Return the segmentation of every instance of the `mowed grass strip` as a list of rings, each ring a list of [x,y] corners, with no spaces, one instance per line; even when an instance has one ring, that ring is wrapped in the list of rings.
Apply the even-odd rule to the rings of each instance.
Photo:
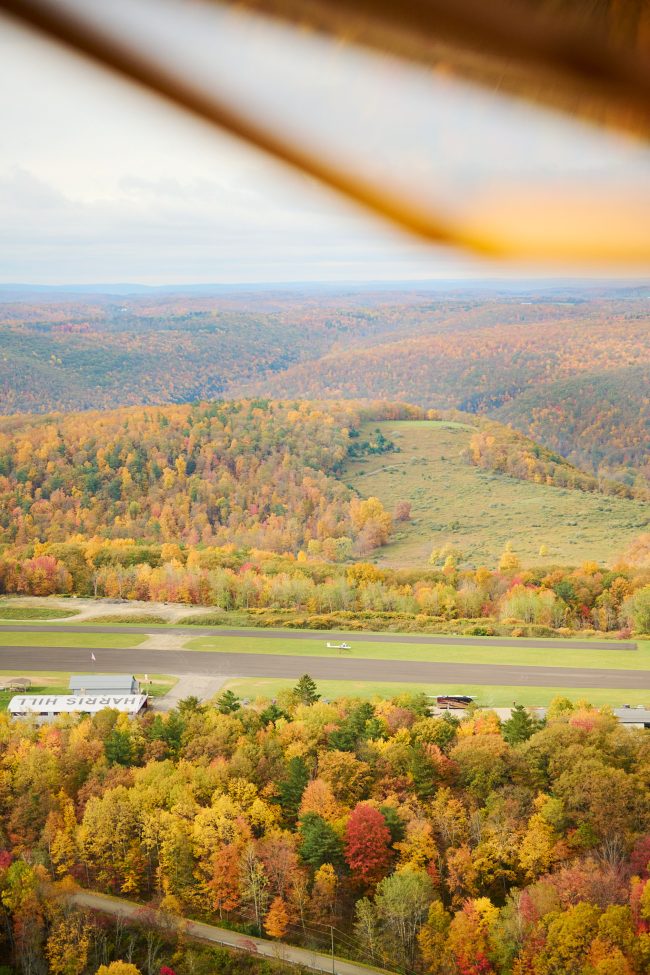
[[[71,632],[0,632],[0,648],[4,646],[37,647],[47,647],[103,649],[124,649],[136,647],[146,639],[146,635],[130,634],[106,634],[70,631]]]
[[[411,694],[422,692],[432,695],[445,694],[466,694],[474,697],[480,707],[511,707],[515,702],[530,707],[546,707],[555,697],[562,696],[574,702],[585,701],[595,706],[621,707],[626,704],[650,706],[650,691],[610,691],[605,689],[519,686],[502,687],[497,685],[410,684],[364,681],[317,680],[317,688],[322,697],[330,700],[342,697],[378,698],[389,699],[401,694]],[[276,698],[280,691],[295,687],[295,681],[273,678],[247,678],[229,680],[222,690],[229,689],[242,698],[253,700],[257,698]]]
[[[73,609],[63,609],[50,607],[30,606],[23,606],[14,604],[0,603],[0,622],[11,621],[37,621],[64,620],[75,617],[79,614],[79,610]]]
[[[437,663],[493,664],[498,665],[573,667],[592,669],[650,670],[650,642],[640,642],[638,652],[593,649],[575,650],[562,647],[562,643],[558,640],[558,649],[534,649],[528,646],[488,644],[484,646],[468,646],[365,642],[353,635],[347,641],[351,647],[351,651],[341,651],[327,647],[327,642],[339,643],[321,636],[304,639],[287,639],[248,635],[241,637],[212,636],[189,638],[184,648],[199,651],[277,654],[310,657],[339,657],[345,659],[382,659],[419,661]]]
[[[142,691],[153,697],[162,697],[177,684],[179,677],[162,674],[150,674],[146,677],[153,682],[150,684],[142,684]],[[135,674],[137,680],[144,681],[145,675],[143,674]]]

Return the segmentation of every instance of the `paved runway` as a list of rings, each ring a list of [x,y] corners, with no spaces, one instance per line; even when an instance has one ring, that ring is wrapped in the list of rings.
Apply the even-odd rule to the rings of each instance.
[[[106,634],[135,634],[143,636],[156,633],[179,634],[189,637],[215,636],[234,637],[255,637],[288,641],[309,639],[320,640],[340,640],[380,643],[473,646],[514,646],[533,649],[563,649],[620,650],[633,651],[637,649],[636,643],[628,641],[611,641],[522,638],[488,638],[467,636],[425,635],[404,634],[388,632],[377,634],[354,631],[313,631],[277,630],[261,628],[255,630],[213,627],[135,626],[122,625],[54,624],[0,624],[0,632],[70,632],[77,633],[82,632]]]
[[[267,654],[129,649],[1,647],[0,652],[0,670],[31,671],[160,673],[220,677],[262,677],[296,679],[306,672],[316,679],[433,684],[437,682],[458,685],[459,692],[464,685],[542,686],[644,690],[650,689],[650,671],[603,670],[533,666],[443,663],[414,661],[312,657]],[[97,662],[91,663],[91,651]]]

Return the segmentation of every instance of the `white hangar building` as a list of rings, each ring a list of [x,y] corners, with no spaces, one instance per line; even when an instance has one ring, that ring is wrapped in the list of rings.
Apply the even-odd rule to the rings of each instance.
[[[113,709],[131,715],[139,714],[147,706],[147,695],[139,694],[47,695],[25,695],[13,696],[8,705],[8,712],[14,716],[36,715],[42,718],[53,718],[60,714],[73,713],[94,714],[106,708]]]

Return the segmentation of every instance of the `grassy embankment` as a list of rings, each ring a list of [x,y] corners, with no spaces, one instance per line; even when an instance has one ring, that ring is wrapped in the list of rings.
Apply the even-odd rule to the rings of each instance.
[[[123,649],[134,648],[146,640],[146,635],[122,634],[105,634],[84,630],[83,631],[55,632],[0,632],[0,646],[80,648],[97,649]]]
[[[33,606],[17,603],[0,602],[0,621],[52,621],[69,619],[79,615],[79,611],[75,609],[66,609],[53,606],[37,605]]]
[[[472,564],[496,565],[506,542],[511,541],[523,565],[558,564],[579,565],[587,559],[608,565],[648,523],[648,506],[642,502],[546,486],[475,468],[461,455],[467,448],[473,427],[439,421],[385,421],[368,423],[362,430],[362,437],[369,437],[377,427],[400,447],[401,451],[349,461],[340,478],[366,497],[376,495],[390,512],[400,499],[412,502],[412,521],[399,524],[390,544],[382,549],[377,562],[397,566],[426,566],[431,550],[448,544],[466,553]],[[549,554],[540,557],[540,546],[545,545]]]

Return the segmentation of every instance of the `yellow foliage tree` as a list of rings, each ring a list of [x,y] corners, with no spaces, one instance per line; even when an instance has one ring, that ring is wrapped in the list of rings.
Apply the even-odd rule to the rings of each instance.
[[[289,926],[289,916],[283,899],[278,895],[272,902],[264,921],[264,929],[269,936],[278,939],[283,938],[287,931]]]
[[[90,936],[88,927],[76,914],[58,916],[52,924],[46,946],[46,953],[48,961],[48,968],[52,975],[79,975],[86,968],[90,943]],[[119,972],[112,975],[120,975]]]
[[[556,840],[555,832],[551,826],[540,813],[535,813],[530,819],[525,833],[519,847],[519,863],[528,881],[533,882],[548,870],[553,860],[553,850]]]
[[[338,882],[336,872],[332,864],[325,863],[316,871],[310,902],[310,913],[318,923],[330,923],[335,910]]]
[[[517,571],[520,567],[520,562],[517,556],[513,551],[512,542],[507,542],[499,562],[499,570],[502,572],[512,572]]]
[[[301,817],[309,813],[314,813],[331,822],[341,817],[341,808],[334,795],[331,785],[320,777],[309,782],[303,793],[299,814]]]
[[[95,975],[141,975],[140,970],[133,964],[122,961],[114,961],[107,965],[103,965],[98,968]]]

